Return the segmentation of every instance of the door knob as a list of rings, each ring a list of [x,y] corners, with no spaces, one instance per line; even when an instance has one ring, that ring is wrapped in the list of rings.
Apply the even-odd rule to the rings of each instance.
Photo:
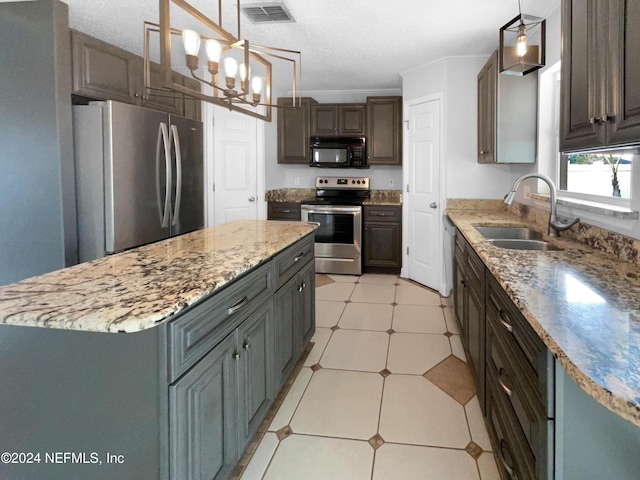
[[[432,202],[429,206],[431,207],[429,208],[435,209],[437,208],[437,204],[436,202]]]
[[[253,196],[249,197],[249,202],[253,202],[255,201],[255,197]]]

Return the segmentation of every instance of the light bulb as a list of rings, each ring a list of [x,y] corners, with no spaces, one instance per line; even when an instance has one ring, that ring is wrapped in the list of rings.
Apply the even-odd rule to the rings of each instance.
[[[217,40],[213,39],[206,40],[205,46],[208,59],[211,62],[219,63],[222,48],[220,44]]]
[[[224,61],[225,76],[228,78],[235,78],[238,68],[238,62],[232,57],[227,57]]]
[[[262,78],[257,76],[252,78],[251,83],[252,93],[255,94],[260,94],[262,89]]]
[[[519,57],[524,57],[527,52],[527,37],[525,31],[525,24],[521,23],[518,29],[518,33],[516,47],[516,52]]]
[[[200,37],[198,33],[193,30],[187,29],[182,32],[183,43],[186,55],[197,56],[199,51],[200,43]]]
[[[248,73],[247,72],[247,68],[246,68],[244,63],[243,63],[239,65],[240,80],[244,82],[250,75],[250,72],[251,70],[249,66]]]

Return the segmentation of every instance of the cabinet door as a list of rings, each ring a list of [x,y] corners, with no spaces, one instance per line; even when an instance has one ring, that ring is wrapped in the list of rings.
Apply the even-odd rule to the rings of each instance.
[[[478,163],[489,163],[496,162],[497,157],[495,152],[496,134],[495,130],[496,126],[497,62],[497,51],[489,59],[478,75],[478,117],[477,119]]]
[[[339,113],[337,105],[322,105],[318,104],[311,107],[311,124],[312,136],[335,136],[338,134],[339,124]]]
[[[236,462],[238,449],[237,432],[237,392],[236,361],[233,357],[236,341],[235,334],[231,334],[193,366],[182,378],[169,388],[170,428],[170,464],[172,480],[200,480],[223,479],[228,477]]]
[[[296,309],[297,305],[296,298],[298,293],[299,279],[296,274],[278,290],[275,295],[275,365],[276,387],[280,387],[294,368],[296,361],[295,357],[294,334],[294,328],[296,316]]]
[[[402,141],[401,137],[402,103],[402,97],[368,97],[366,107],[367,118],[366,127],[368,163],[372,165],[402,165]]]
[[[297,357],[300,355],[315,332],[315,261],[310,261],[301,271],[299,275],[299,282],[297,302],[298,302],[297,308],[298,316],[296,337],[298,342],[296,350],[298,353]]]
[[[164,87],[164,74],[159,64],[150,62],[150,82],[151,90],[146,92],[143,98],[142,105],[146,107],[166,112],[172,114],[183,116],[184,110],[184,96],[180,93],[168,90],[157,90]],[[172,73],[173,82],[177,84],[182,84],[182,78],[178,73]]]
[[[637,56],[640,51],[640,3],[636,0],[609,0],[609,7],[609,49],[602,54],[610,59],[611,67],[605,72],[609,77],[608,93],[609,97],[609,107],[606,112],[609,138],[609,144],[620,144],[640,141],[640,63]]]
[[[461,332],[461,340],[466,341],[465,337],[466,327],[464,323],[464,295],[466,282],[465,282],[464,259],[464,253],[458,248],[456,248],[454,273],[455,277],[454,288],[454,310],[456,319]]]
[[[484,345],[485,335],[484,296],[484,291],[478,291],[470,286],[467,290],[467,336],[469,360],[472,368],[475,374],[475,378],[478,398],[483,412],[485,403],[484,399],[485,381],[484,355],[485,351]]]
[[[274,351],[273,336],[273,301],[268,301],[238,327],[239,355],[239,417],[239,431],[238,435],[239,447],[238,451],[242,451],[255,432],[274,398],[274,372],[273,355]]]
[[[392,222],[378,223],[367,222],[365,225],[364,238],[364,267],[401,267],[401,227],[399,223]]]
[[[299,108],[293,109],[279,108],[277,112],[278,156],[278,163],[289,164],[309,164],[309,145],[311,114],[311,106],[314,101],[310,98],[302,98]],[[285,106],[291,106],[292,102],[291,98],[278,98],[278,105]]]
[[[128,103],[137,103],[142,93],[142,83],[143,64],[142,59],[126,51],[79,32],[71,30],[73,84],[73,93],[94,99],[116,100]]]
[[[605,113],[605,86],[603,80],[605,75],[604,70],[606,58],[614,53],[606,51],[606,4],[595,0],[564,0],[562,6],[562,43],[561,94],[560,151],[567,151],[605,145],[605,129],[598,118]]]
[[[366,108],[362,103],[357,105],[341,105],[338,110],[339,117],[338,122],[338,133],[341,135],[354,135],[361,136],[365,134],[366,114],[365,116]]]
[[[186,95],[184,97],[184,116],[194,120],[201,121],[201,106],[202,102],[200,99]],[[188,77],[182,77],[182,82],[185,87],[189,89],[197,92],[201,91],[200,83],[196,80]]]

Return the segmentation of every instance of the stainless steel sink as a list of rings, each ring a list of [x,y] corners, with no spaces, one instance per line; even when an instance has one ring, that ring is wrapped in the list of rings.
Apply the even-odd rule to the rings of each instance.
[[[561,250],[560,248],[546,241],[533,239],[516,239],[512,238],[510,239],[500,238],[498,239],[489,239],[489,243],[497,247],[508,249],[523,250],[536,250],[540,251]]]
[[[475,226],[476,230],[486,238],[491,240],[494,239],[507,239],[530,240],[542,240],[542,234],[534,230],[524,227],[493,226]]]

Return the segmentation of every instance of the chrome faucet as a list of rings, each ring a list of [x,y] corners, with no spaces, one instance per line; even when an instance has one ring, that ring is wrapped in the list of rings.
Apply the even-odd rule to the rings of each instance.
[[[556,189],[555,185],[551,179],[543,174],[535,173],[529,173],[521,176],[515,181],[511,189],[504,198],[504,204],[511,205],[515,197],[516,192],[522,181],[528,178],[538,178],[544,181],[548,184],[550,191],[550,216],[548,230],[548,235],[552,237],[558,237],[560,231],[565,231],[580,221],[580,218],[576,218],[566,221],[566,222],[558,220],[556,213]]]

